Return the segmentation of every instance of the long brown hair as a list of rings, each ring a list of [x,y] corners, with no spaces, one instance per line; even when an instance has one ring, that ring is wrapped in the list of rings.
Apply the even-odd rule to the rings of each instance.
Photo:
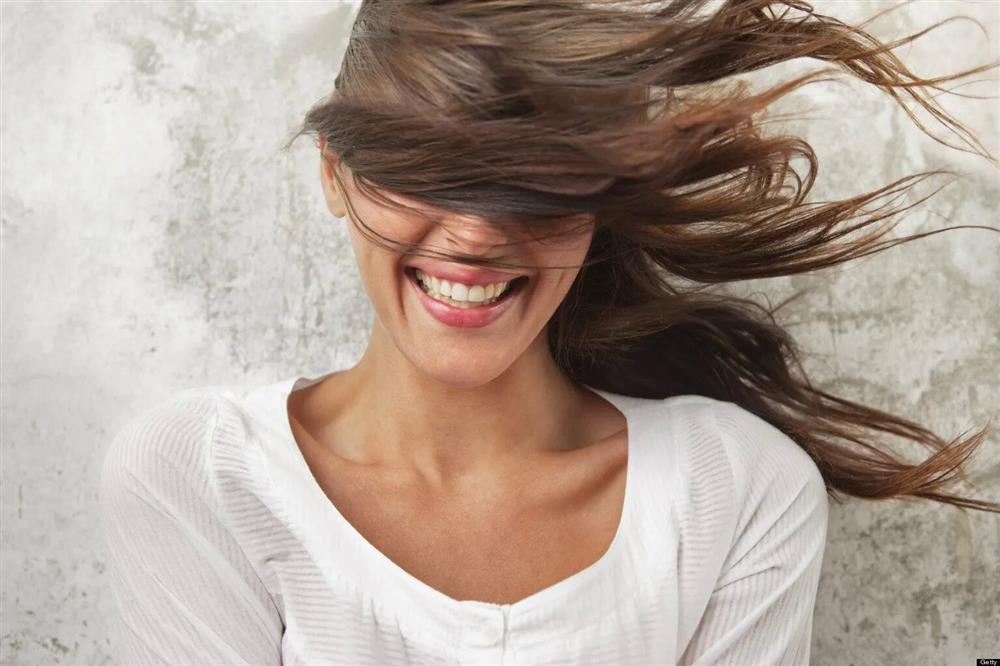
[[[693,393],[733,402],[770,422],[796,441],[815,460],[831,493],[867,498],[917,497],[1000,513],[1000,505],[950,492],[990,427],[949,441],[910,420],[839,397],[809,383],[793,339],[774,319],[778,308],[718,293],[717,283],[811,272],[845,262],[942,230],[889,239],[899,215],[928,198],[900,207],[897,200],[921,180],[953,172],[938,169],[911,175],[864,194],[829,202],[804,202],[817,176],[817,155],[802,138],[764,133],[761,120],[770,104],[802,85],[845,71],[890,95],[925,133],[943,144],[996,161],[969,130],[940,107],[932,95],[942,84],[996,67],[995,62],[940,78],[919,78],[892,52],[946,21],[886,44],[862,29],[881,13],[856,27],[817,12],[802,0],[614,0],[363,0],[333,92],[314,106],[286,147],[303,133],[325,138],[328,151],[351,169],[354,185],[385,205],[407,207],[406,200],[422,204],[412,212],[473,215],[535,233],[565,229],[566,221],[584,219],[595,224],[591,248],[572,288],[547,325],[549,346],[560,367],[574,380],[608,391],[651,398]],[[811,58],[835,64],[757,92],[731,77],[797,58]],[[915,465],[892,452],[882,439],[891,434],[930,448],[931,455]],[[952,135],[950,142],[930,132],[904,101],[916,102]],[[509,262],[406,248],[471,264],[517,266]],[[386,247],[394,244],[354,216],[366,237]],[[795,159],[805,160],[804,174],[792,167]]]

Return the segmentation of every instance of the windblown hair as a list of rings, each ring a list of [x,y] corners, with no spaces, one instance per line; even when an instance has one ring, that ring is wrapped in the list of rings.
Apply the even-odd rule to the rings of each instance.
[[[946,229],[890,239],[899,214],[928,198],[901,207],[894,202],[925,178],[951,171],[925,171],[842,201],[806,203],[819,166],[812,147],[799,137],[766,135],[759,121],[770,104],[799,87],[844,71],[890,95],[925,133],[945,145],[997,162],[968,129],[938,106],[930,91],[945,91],[940,84],[995,68],[995,62],[944,77],[925,79],[912,73],[893,51],[946,21],[886,44],[862,29],[884,11],[856,27],[817,12],[803,0],[590,0],[363,0],[333,92],[314,106],[286,147],[303,134],[326,138],[326,151],[351,169],[354,185],[373,199],[420,214],[470,215],[531,232],[569,233],[566,223],[582,219],[595,226],[591,246],[574,284],[548,324],[549,350],[571,379],[608,391],[651,399],[693,393],[737,403],[785,432],[814,459],[833,498],[925,498],[967,508],[1000,512],[1000,504],[962,496],[951,489],[990,427],[949,441],[910,420],[833,395],[812,384],[803,370],[795,342],[774,318],[778,308],[718,293],[718,283],[814,272]],[[834,64],[757,92],[730,77],[798,58],[810,58]],[[509,267],[520,264],[403,246],[380,236],[353,214],[365,237],[383,246],[478,265]],[[913,464],[890,450],[883,437],[899,436],[933,451],[924,461]],[[933,134],[904,103],[908,99],[923,108],[958,141],[956,145]],[[804,175],[791,168],[794,158],[805,159]]]

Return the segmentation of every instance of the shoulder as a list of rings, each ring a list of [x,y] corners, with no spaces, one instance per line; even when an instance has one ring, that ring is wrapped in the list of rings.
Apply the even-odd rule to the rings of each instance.
[[[102,462],[100,478],[100,494],[104,496],[128,492],[145,496],[192,491],[208,495],[211,480],[211,468],[214,449],[218,439],[231,436],[231,423],[239,421],[238,406],[230,397],[227,387],[207,386],[181,391],[129,417],[112,438]]]
[[[725,454],[726,461],[731,470],[738,495],[745,497],[753,485],[760,486],[786,485],[792,487],[809,486],[812,492],[826,488],[820,470],[810,455],[788,435],[771,423],[736,403],[695,395],[685,395],[664,400],[670,414],[686,426],[690,434],[701,435],[702,442],[695,442],[695,446],[713,446]]]
[[[726,504],[730,528],[736,532],[743,530],[752,522],[772,523],[791,508],[793,514],[808,515],[816,525],[825,524],[828,504],[826,483],[815,461],[800,445],[774,425],[740,405],[703,396],[683,395],[663,400],[664,418],[674,422],[671,429],[675,437],[677,465],[690,478],[678,480],[689,492],[713,502],[713,509],[720,512]]]
[[[721,439],[729,455],[737,485],[737,495],[743,499],[744,513],[748,506],[775,520],[786,512],[811,517],[814,522],[825,522],[828,504],[826,483],[815,461],[803,448],[788,435],[766,420],[744,408],[729,402],[719,402],[715,410],[715,419]],[[743,514],[739,523],[744,524],[749,520],[749,515]]]

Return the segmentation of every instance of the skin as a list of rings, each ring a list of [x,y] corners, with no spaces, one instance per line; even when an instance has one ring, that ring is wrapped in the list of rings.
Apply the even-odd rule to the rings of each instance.
[[[384,249],[365,239],[352,222],[346,200],[368,225],[385,237],[421,246],[485,257],[499,257],[501,246],[516,240],[517,264],[538,267],[579,265],[586,256],[594,226],[558,244],[513,239],[484,220],[444,213],[438,223],[386,207],[367,197],[354,186],[348,168],[327,152],[319,166],[325,203],[333,216],[346,219],[358,268],[376,316],[365,353],[355,366],[290,395],[288,409],[291,428],[319,485],[349,522],[387,557],[424,582],[453,597],[512,603],[594,563],[607,550],[619,523],[624,492],[627,432],[624,416],[600,396],[570,381],[558,368],[546,347],[545,326],[577,276],[578,268],[532,270],[526,291],[500,319],[481,329],[456,329],[437,322],[424,310],[401,271],[411,257]],[[496,554],[501,547],[508,556],[498,565]],[[346,193],[334,177],[333,168],[339,171]]]

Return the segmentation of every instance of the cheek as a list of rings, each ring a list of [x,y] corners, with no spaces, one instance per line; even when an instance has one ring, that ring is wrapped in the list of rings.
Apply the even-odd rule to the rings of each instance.
[[[539,272],[535,297],[543,309],[550,312],[555,310],[566,297],[580,271],[580,267],[587,255],[590,245],[589,235],[585,238],[578,238],[570,242],[561,243],[559,248],[548,247],[535,254],[537,265],[547,267]]]
[[[567,280],[571,282],[580,271],[580,267],[586,258],[593,238],[593,227],[589,226],[582,230],[578,230],[564,237],[540,245],[536,253],[540,265],[552,268],[546,272],[557,278],[561,282]]]
[[[349,221],[349,234],[359,267],[366,278],[381,282],[383,273],[396,271],[400,259],[405,253],[407,245],[418,245],[430,226],[422,221],[405,218],[395,213],[378,210],[374,210],[370,207],[358,207],[359,218],[367,225],[367,229],[352,217]],[[379,245],[386,242],[388,246]]]
[[[375,234],[392,243],[410,244],[419,242],[420,238],[428,232],[430,225],[419,219],[406,216],[396,212],[365,206],[358,209],[359,220],[352,219],[352,231],[357,234]],[[361,221],[366,225],[367,229],[362,228]]]

